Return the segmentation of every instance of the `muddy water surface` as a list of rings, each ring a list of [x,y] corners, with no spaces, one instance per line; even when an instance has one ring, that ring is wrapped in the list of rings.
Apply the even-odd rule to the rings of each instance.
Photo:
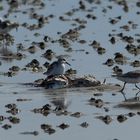
[[[116,65],[125,72],[132,70],[139,69],[138,64],[136,68],[131,65],[135,60],[139,61],[139,44],[140,36],[139,32],[140,14],[140,3],[136,0],[131,1],[104,0],[99,1],[85,0],[86,1],[51,0],[45,1],[41,0],[36,2],[31,0],[27,1],[20,0],[17,6],[11,3],[1,0],[0,5],[1,9],[0,14],[1,17],[8,20],[18,22],[20,25],[17,31],[14,28],[10,33],[14,38],[14,43],[3,51],[2,44],[0,49],[1,61],[2,65],[0,67],[0,106],[1,110],[0,117],[1,122],[0,129],[1,140],[28,139],[30,140],[39,139],[43,140],[48,139],[69,139],[80,139],[115,140],[113,139],[123,140],[125,139],[130,140],[139,138],[139,131],[140,127],[139,123],[140,115],[139,117],[140,106],[139,99],[134,97],[137,91],[134,87],[134,85],[127,85],[125,90],[127,102],[121,93],[117,92],[118,89],[112,88],[108,90],[96,90],[84,88],[68,89],[50,90],[34,87],[30,85],[25,85],[25,83],[30,83],[37,79],[45,78],[43,74],[46,70],[46,69],[43,65],[46,61],[50,63],[55,60],[57,56],[64,55],[72,67],[66,66],[67,69],[71,68],[77,71],[77,76],[89,75],[93,75],[102,82],[103,82],[106,77],[106,83],[118,84],[122,85],[123,83],[110,76],[114,74],[112,68]],[[37,59],[42,67],[42,71],[34,71],[25,67],[25,66],[34,59]],[[34,53],[30,53],[28,48],[33,45],[33,42],[45,42],[45,49],[40,49],[37,44],[34,45],[36,50]],[[21,60],[6,58],[8,52],[15,54],[19,52],[25,55]],[[33,24],[38,25],[38,19],[42,16],[47,18],[47,22],[41,24],[42,26],[37,29],[30,29]],[[50,48],[55,54],[51,61],[41,56]],[[13,75],[9,77],[6,74],[12,66],[17,66],[21,69]],[[72,38],[66,37],[61,37],[71,29],[77,31],[78,35]],[[123,60],[116,62],[114,58],[117,51],[123,54]],[[47,104],[50,105],[49,113],[42,113],[39,109]],[[111,66],[104,65],[108,58],[112,59],[114,64]],[[61,43],[59,39],[63,39],[69,42],[68,46]],[[22,42],[23,48],[22,50],[17,50],[18,44]],[[52,126],[49,128],[42,129],[44,123]],[[125,47],[128,45],[133,45],[129,52]],[[7,108],[8,104],[12,105],[15,104],[16,108]],[[46,42],[42,39],[46,36],[50,37]],[[116,39],[114,43],[109,40],[113,37]],[[22,26],[25,22],[28,26]],[[121,32],[123,35],[119,35]],[[96,41],[96,44],[92,43]]]

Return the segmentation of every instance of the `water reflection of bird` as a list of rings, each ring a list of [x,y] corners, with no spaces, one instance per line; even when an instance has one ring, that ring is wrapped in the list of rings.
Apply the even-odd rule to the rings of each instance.
[[[58,60],[54,62],[50,65],[49,66],[47,72],[43,73],[46,74],[49,78],[49,76],[62,75],[65,73],[65,64],[71,65],[63,58],[61,57],[59,58],[58,59]]]
[[[135,70],[137,71],[132,71],[122,74],[114,76],[119,80],[123,81],[124,83],[124,84],[121,90],[120,90],[122,93],[125,87],[126,83],[135,84],[135,87],[139,89],[140,91],[140,89],[137,85],[138,82],[139,84],[140,80],[140,70]]]
[[[66,110],[71,103],[71,101],[69,101],[64,97],[59,97],[57,98],[53,98],[51,102],[57,107],[62,109],[65,110]]]

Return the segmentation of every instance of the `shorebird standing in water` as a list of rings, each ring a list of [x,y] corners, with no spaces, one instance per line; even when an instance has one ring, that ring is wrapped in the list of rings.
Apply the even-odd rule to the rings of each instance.
[[[61,56],[58,60],[49,65],[47,72],[43,73],[46,74],[48,77],[58,75],[63,75],[65,72],[65,64],[71,65],[63,58]]]
[[[123,91],[125,87],[126,83],[135,84],[135,86],[138,90],[139,89],[140,92],[140,87],[137,86],[137,83],[140,83],[140,70],[135,70],[137,71],[132,71],[119,75],[114,76],[119,80],[123,81],[124,83],[124,84],[121,90],[120,91],[120,92],[124,92]],[[137,95],[139,92],[136,94]]]

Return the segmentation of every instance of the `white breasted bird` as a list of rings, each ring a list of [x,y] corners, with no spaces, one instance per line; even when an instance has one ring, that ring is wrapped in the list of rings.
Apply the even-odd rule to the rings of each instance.
[[[43,73],[46,75],[49,77],[49,76],[62,75],[65,73],[65,64],[71,65],[63,58],[61,57],[59,58],[58,59],[58,60],[53,62],[53,63],[49,65],[47,72]]]

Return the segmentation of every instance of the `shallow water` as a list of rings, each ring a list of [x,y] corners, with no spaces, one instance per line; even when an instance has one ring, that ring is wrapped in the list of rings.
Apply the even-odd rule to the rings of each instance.
[[[36,139],[44,140],[47,138],[54,140],[55,139],[79,139],[83,140],[87,138],[101,140],[101,139],[108,140],[118,139],[120,140],[125,139],[130,140],[139,138],[139,128],[140,130],[139,121],[140,117],[137,113],[140,111],[139,100],[133,100],[137,105],[133,107],[133,104],[128,106],[116,106],[119,104],[123,104],[124,98],[122,94],[114,90],[108,91],[100,91],[82,88],[71,89],[49,90],[25,85],[22,83],[29,83],[40,78],[44,78],[43,72],[38,72],[24,71],[20,70],[16,76],[10,77],[0,75],[0,99],[1,115],[6,117],[13,116],[12,114],[5,112],[8,110],[4,105],[11,103],[15,103],[20,110],[16,117],[20,118],[20,123],[16,124],[13,124],[7,120],[1,121],[1,127],[5,124],[11,124],[12,128],[6,130],[2,128],[0,133],[1,137],[1,140],[7,140],[18,139],[22,140],[26,138],[31,140]],[[68,55],[67,59],[73,69],[77,69],[77,75],[81,76],[90,74],[95,76],[98,80],[103,81],[106,77],[106,83],[118,84],[122,85],[123,83],[110,76],[113,74],[112,68],[102,64],[109,58],[114,58],[114,52],[120,52],[128,58],[126,64],[122,65],[114,64],[113,66],[118,65],[125,72],[136,69],[129,65],[133,60],[139,60],[139,55],[133,55],[127,52],[125,48],[127,44],[118,37],[116,43],[112,45],[109,40],[110,40],[109,33],[116,34],[121,32],[125,35],[132,36],[135,40],[133,44],[137,45],[140,44],[136,41],[140,37],[135,35],[139,33],[139,27],[140,19],[136,12],[140,11],[139,7],[136,6],[137,0],[127,1],[129,12],[124,12],[123,7],[115,3],[115,1],[109,2],[109,0],[101,0],[101,4],[90,3],[87,1],[83,1],[86,6],[86,10],[79,9],[79,1],[71,0],[58,0],[60,1],[53,0],[43,1],[46,5],[46,7],[40,10],[38,5],[34,6],[31,4],[21,5],[7,17],[12,21],[16,21],[21,24],[25,22],[29,24],[37,23],[36,19],[30,19],[29,14],[29,9],[33,7],[36,9],[36,13],[46,16],[52,14],[55,16],[51,19],[49,19],[49,23],[45,24],[43,28],[31,31],[21,26],[19,27],[18,31],[14,30],[10,32],[15,38],[15,43],[7,49],[15,53],[17,51],[16,44],[21,43],[27,48],[30,46],[33,41],[43,41],[43,38],[46,34],[55,40],[60,38],[60,36],[57,32],[65,33],[69,30],[79,26],[80,24],[73,20],[79,18],[86,21],[85,28],[79,31],[81,33],[77,41],[69,41],[71,45],[72,51],[70,52],[67,51],[68,48],[64,48],[58,43],[54,43],[48,42],[44,51],[38,48],[36,53],[32,54],[26,51],[22,51],[27,56],[21,60],[16,60],[6,61],[1,59],[2,64],[0,67],[0,72],[7,72],[10,67],[16,65],[22,68],[33,59],[36,58],[42,66],[46,59],[40,56],[48,49],[52,49],[57,55]],[[37,113],[36,114],[31,111],[35,108],[39,108],[46,104],[51,104],[54,110],[56,106],[60,105],[66,109],[69,113],[68,115],[56,115],[55,113],[51,113],[47,116]],[[90,45],[94,39],[102,45],[100,46],[106,49],[106,53],[101,55],[100,55]],[[125,91],[127,100],[134,97],[137,91],[132,84],[126,86]],[[50,135],[42,130],[40,126],[42,123],[51,124],[56,131],[55,133]],[[98,99],[102,99],[104,103],[103,107],[99,108],[89,104],[88,100],[92,97]],[[117,122],[117,116],[121,114],[127,114],[131,112],[135,113],[136,115],[132,117],[127,116],[127,120],[121,123]],[[106,124],[96,117],[110,115],[113,120],[110,124]],[[6,1],[2,1],[1,5],[5,8],[0,14],[1,18],[7,13],[8,7]],[[109,24],[109,18],[114,18],[119,16],[123,16],[115,25]],[[62,123],[70,124],[70,127],[62,131],[59,127],[56,127]],[[82,112],[83,115],[79,118],[72,117],[71,114],[76,112]],[[131,25],[128,24],[128,21],[132,21],[139,26],[135,29],[131,29]],[[71,16],[64,15],[65,13],[78,8],[78,10]],[[126,31],[119,27],[127,24],[130,26],[130,31]],[[92,14],[96,16],[96,20],[86,18],[86,14]],[[36,136],[29,134],[22,134],[25,132],[32,132],[37,131],[40,133]],[[79,125],[84,122],[90,123],[87,128],[83,128]],[[59,20],[59,16],[64,16],[69,21],[63,21]],[[78,43],[78,41],[83,39],[87,42],[84,44]],[[30,99],[26,101],[16,101],[19,99]],[[102,96],[96,96],[93,94],[97,94],[102,92]],[[39,36],[35,37],[33,33],[39,33]],[[23,11],[27,11],[27,14],[23,14]],[[101,11],[107,9],[106,13]],[[69,65],[66,69],[70,69]],[[47,70],[43,66],[44,71]],[[131,104],[130,100],[127,104]],[[54,57],[53,60],[48,62],[56,60]],[[114,32],[111,30],[117,30]]]

